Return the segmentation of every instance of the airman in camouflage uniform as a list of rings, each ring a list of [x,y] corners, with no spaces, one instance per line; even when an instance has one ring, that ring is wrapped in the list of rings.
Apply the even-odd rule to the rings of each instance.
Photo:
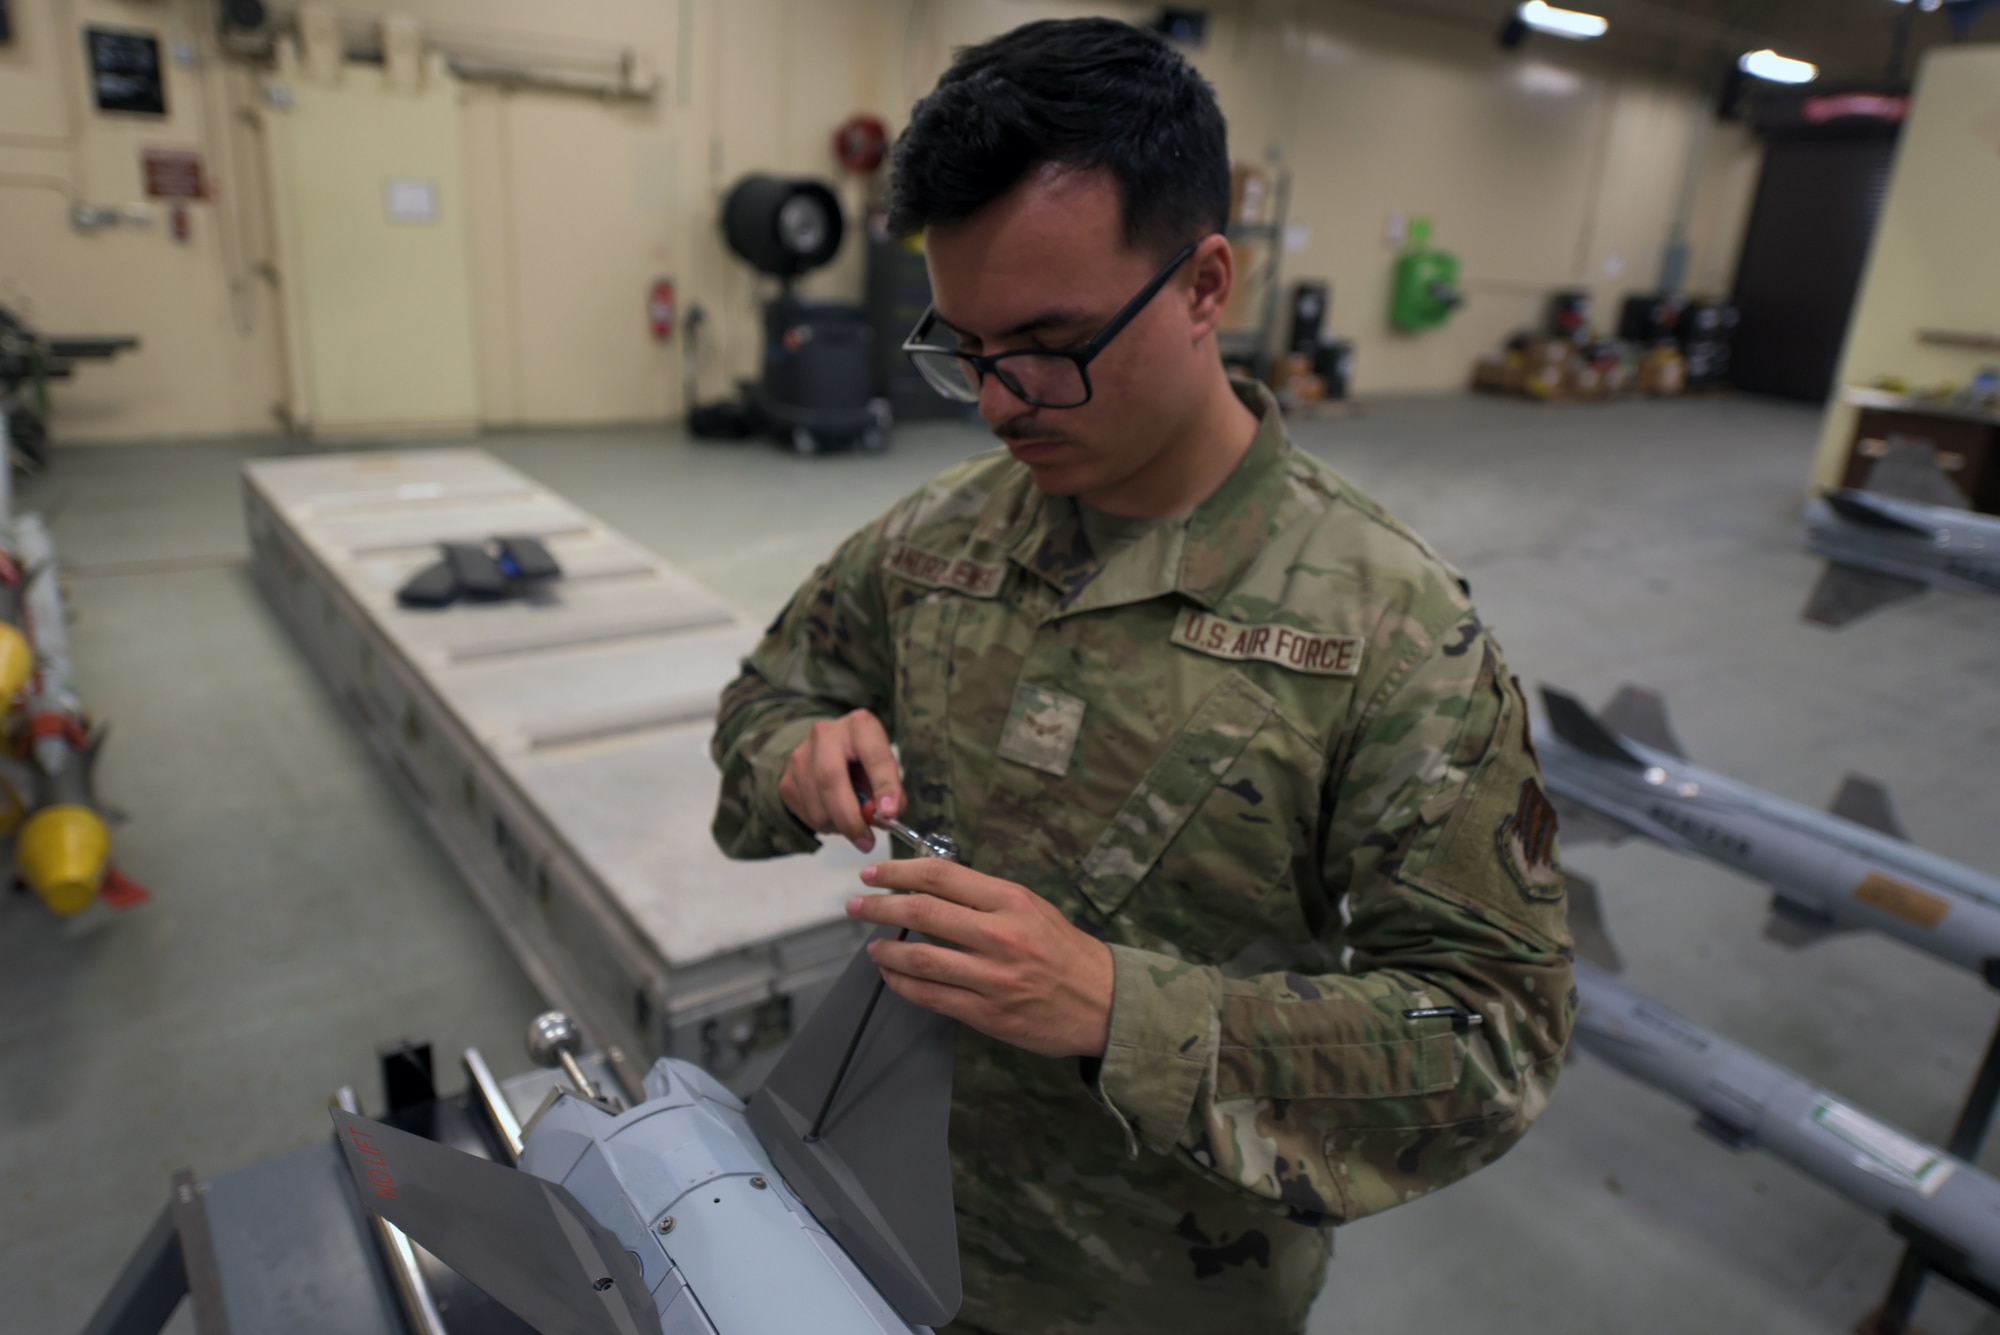
[[[1453,569],[1352,485],[1288,443],[1275,405],[1261,386],[1234,384],[1262,425],[1233,474],[1189,514],[1144,525],[1100,559],[1075,500],[1038,491],[1026,467],[998,451],[947,472],[850,538],[801,588],[724,696],[712,751],[724,775],[714,836],[732,857],[810,852],[819,842],[779,796],[780,774],[815,722],[860,709],[879,717],[901,752],[908,823],[955,838],[970,867],[1028,888],[1111,949],[1116,976],[1103,1059],[1042,1058],[966,1028],[960,1038],[951,1132],[968,1328],[1004,1332],[1297,1331],[1320,1286],[1333,1226],[1430,1192],[1494,1160],[1521,1136],[1551,1096],[1574,1011],[1561,868],[1520,691]]]

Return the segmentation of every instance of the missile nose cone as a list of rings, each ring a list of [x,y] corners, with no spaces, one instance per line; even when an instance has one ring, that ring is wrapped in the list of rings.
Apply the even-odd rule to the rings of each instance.
[[[0,706],[13,701],[28,681],[34,670],[34,658],[32,649],[19,628],[10,623],[0,622]]]
[[[23,878],[56,915],[66,917],[81,911],[95,898],[102,883],[110,849],[110,833],[101,815],[87,807],[66,804],[45,807],[33,813],[22,826],[16,840],[16,862]]]

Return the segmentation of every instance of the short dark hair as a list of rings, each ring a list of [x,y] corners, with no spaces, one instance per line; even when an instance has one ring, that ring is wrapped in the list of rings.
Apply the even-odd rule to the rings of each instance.
[[[1160,37],[1114,19],[1034,21],[958,54],[933,91],[918,102],[894,149],[887,227],[898,238],[969,217],[1045,164],[1108,171],[1119,190],[1125,244],[1167,253],[1226,226],[1232,184],[1225,123],[1209,83]]]

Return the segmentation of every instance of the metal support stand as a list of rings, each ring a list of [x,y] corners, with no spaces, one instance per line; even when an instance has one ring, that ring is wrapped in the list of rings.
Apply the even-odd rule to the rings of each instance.
[[[216,1257],[200,1186],[189,1171],[176,1174],[170,1199],[84,1328],[84,1335],[159,1335],[184,1297],[192,1300],[195,1329],[199,1335],[230,1335],[230,1326],[216,1265]]]
[[[1936,1273],[1990,1304],[2000,1307],[2000,1294],[1967,1274],[1952,1248],[1898,1217],[1891,1219],[1892,1228],[1909,1242],[1882,1306],[1860,1329],[1867,1335],[1907,1335],[1912,1331],[1911,1320],[1927,1279]],[[1977,1160],[2000,1102],[2000,1025],[1996,1028],[1946,1147],[1950,1154],[1969,1163]]]

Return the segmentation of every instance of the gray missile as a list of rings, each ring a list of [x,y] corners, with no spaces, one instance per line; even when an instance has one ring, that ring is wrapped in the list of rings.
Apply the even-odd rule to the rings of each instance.
[[[1837,628],[1881,608],[1919,596],[1932,587],[1967,594],[2000,594],[2000,517],[1867,491],[1835,489],[1808,503],[1805,513],[1807,547],[1829,561],[1802,614],[1806,620]]]
[[[864,949],[850,963],[748,1107],[697,1066],[661,1058],[643,1080],[644,1099],[629,1108],[606,1096],[576,1064],[561,1016],[543,1017],[530,1038],[539,1061],[563,1065],[570,1086],[554,1088],[519,1133],[518,1168],[485,1160],[339,1108],[331,1112],[360,1203],[401,1237],[415,1242],[538,1330],[589,1335],[922,1335],[954,1318],[962,1295],[947,1138],[957,1025],[879,988],[880,973]]]
[[[1768,885],[1775,892],[1766,935],[1786,946],[1806,945],[1836,931],[1864,928],[1892,936],[2000,984],[2000,879],[1907,843],[1881,787],[1850,774],[1829,814],[1730,780],[1688,762],[1673,735],[1658,695],[1626,686],[1600,719],[1574,698],[1546,685],[1542,691],[1548,719],[1535,733],[1545,783],[1555,801],[1564,845],[1639,835],[1681,852],[1701,856]]]
[[[1700,1127],[1734,1149],[1762,1148],[1863,1207],[1891,1221],[1946,1277],[1968,1286],[2000,1289],[2000,1184],[1971,1165],[1878,1120],[1774,1062],[1719,1037],[1628,988],[1583,959],[1574,966],[1581,1007],[1574,1038],[1578,1046],[1638,1080],[1695,1108]]]

